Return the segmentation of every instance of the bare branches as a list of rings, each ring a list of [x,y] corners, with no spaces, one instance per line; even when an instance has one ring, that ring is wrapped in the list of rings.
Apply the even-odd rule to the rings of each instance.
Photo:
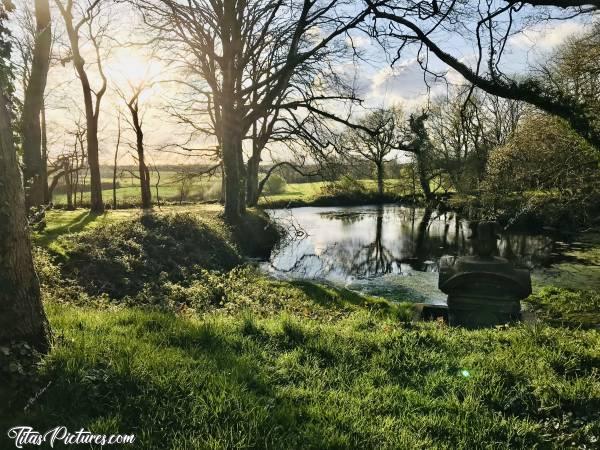
[[[476,10],[480,17],[475,32],[479,54],[476,66],[472,68],[466,63],[442,48],[434,39],[432,31],[441,24],[454,30],[462,23],[467,25],[469,12],[464,5],[461,10],[453,3],[443,4],[444,10],[435,14],[435,22],[423,20],[414,9],[399,7],[399,2],[366,0],[372,9],[375,19],[384,20],[388,27],[371,30],[375,34],[398,40],[401,49],[407,43],[419,42],[445,64],[454,69],[470,83],[491,94],[509,99],[527,102],[549,113],[566,119],[574,129],[591,144],[600,149],[600,132],[590,119],[590,111],[569,93],[556,90],[549,90],[538,81],[533,79],[519,81],[508,79],[498,68],[508,37],[512,33],[513,13],[518,11],[524,2],[511,2],[496,9],[488,2],[485,10]],[[484,49],[488,52],[487,73],[483,72],[481,63]],[[508,13],[506,21],[500,22],[497,16]],[[557,6],[551,2],[538,2],[545,4]],[[457,15],[462,14],[468,15],[463,18]],[[567,3],[555,2],[563,5]],[[498,27],[503,23],[503,28]],[[487,33],[485,37],[483,30]]]

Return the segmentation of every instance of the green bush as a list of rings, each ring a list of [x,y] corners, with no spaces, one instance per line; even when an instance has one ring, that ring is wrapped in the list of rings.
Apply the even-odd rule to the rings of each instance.
[[[270,195],[277,195],[285,193],[287,186],[287,181],[281,176],[277,174],[272,174],[266,182],[263,190],[265,194]]]
[[[368,191],[364,184],[348,175],[345,175],[337,181],[325,184],[321,189],[323,195],[332,196],[346,196],[365,195]]]
[[[65,248],[65,259],[62,269],[67,278],[74,278],[91,295],[107,294],[114,298],[121,298],[127,295],[132,295],[143,289],[145,284],[155,282],[162,276],[166,281],[184,281],[195,265],[208,269],[229,270],[242,261],[238,251],[230,242],[224,232],[190,214],[172,214],[143,216],[142,218],[122,221],[95,228],[81,234],[61,236],[58,244]]]

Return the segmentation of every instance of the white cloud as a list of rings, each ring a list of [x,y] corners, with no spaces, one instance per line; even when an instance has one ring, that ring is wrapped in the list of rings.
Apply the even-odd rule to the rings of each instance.
[[[587,25],[579,22],[571,21],[557,23],[547,23],[543,25],[537,25],[526,29],[512,39],[512,43],[515,48],[528,49],[535,47],[538,50],[550,50],[564,42],[567,37],[586,31]]]

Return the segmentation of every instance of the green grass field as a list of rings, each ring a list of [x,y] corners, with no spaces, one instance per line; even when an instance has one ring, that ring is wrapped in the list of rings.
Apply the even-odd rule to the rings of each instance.
[[[161,202],[191,202],[219,200],[221,190],[221,180],[218,176],[210,179],[205,177],[190,179],[182,182],[182,176],[174,171],[162,171],[160,178],[158,192]],[[117,200],[118,205],[132,206],[139,204],[141,200],[139,181],[128,175],[118,177]],[[58,206],[64,206],[67,202],[67,195],[63,192],[53,195],[53,203]],[[89,192],[77,193],[77,204],[81,204],[81,198],[84,205],[89,204],[90,198]],[[156,185],[157,181],[156,174],[151,172],[151,190],[153,201],[156,201]],[[113,192],[111,188],[103,190],[103,198],[105,203],[113,203]],[[112,186],[112,179],[103,175],[102,182],[104,186]]]
[[[218,176],[211,179],[203,178],[190,179],[185,185],[180,180],[180,176],[174,171],[163,171],[161,177],[158,192],[161,202],[178,203],[182,201],[187,203],[192,202],[215,201],[220,199],[221,193],[221,180]],[[272,203],[281,204],[287,202],[303,201],[308,203],[323,195],[323,188],[329,183],[325,182],[312,182],[308,183],[290,183],[286,185],[284,194],[263,194],[259,201],[260,205],[267,207]],[[116,191],[118,207],[139,205],[141,199],[140,188],[137,180],[126,177],[119,179],[119,187]],[[397,179],[387,179],[385,183],[385,192],[390,195],[401,194],[407,194],[399,186],[401,181]],[[378,186],[374,180],[365,179],[359,180],[368,192],[375,193]],[[66,194],[62,193],[53,195],[53,203],[58,206],[64,206],[67,202]],[[113,189],[104,189],[103,196],[105,203],[112,203],[113,197]],[[77,195],[77,204],[80,205],[83,198],[83,205],[89,204],[89,192]],[[151,179],[153,201],[156,201],[156,179]],[[111,178],[102,178],[102,183],[109,186],[112,182]]]
[[[291,183],[287,185],[285,193],[274,195],[265,195],[260,199],[259,204],[263,206],[267,207],[271,204],[281,204],[287,202],[296,202],[300,201],[310,203],[323,195],[323,188],[327,186],[328,182],[313,182],[309,183]],[[399,180],[395,179],[387,179],[384,184],[386,193],[391,195],[404,194],[399,188]],[[373,180],[364,179],[359,181],[365,188],[369,192],[374,194],[377,190],[377,183]]]

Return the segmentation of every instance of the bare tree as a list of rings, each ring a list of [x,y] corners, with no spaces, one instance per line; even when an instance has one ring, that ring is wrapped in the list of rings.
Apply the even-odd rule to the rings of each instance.
[[[346,0],[317,1],[313,0],[273,1],[262,0],[240,1],[236,0],[198,1],[152,0],[136,0],[146,23],[163,34],[164,42],[169,44],[171,54],[179,47],[178,57],[192,71],[204,80],[203,85],[195,86],[198,95],[202,97],[209,108],[223,161],[225,180],[225,216],[235,222],[244,211],[247,185],[243,149],[243,142],[255,122],[269,119],[292,85],[300,67],[311,63],[318,64],[324,52],[351,29],[366,18],[367,11],[356,11],[354,3]]]
[[[128,96],[119,89],[118,93],[125,103],[130,113],[130,117],[128,121],[136,136],[135,144],[136,156],[135,158],[138,165],[138,178],[140,182],[142,209],[148,209],[152,207],[152,199],[150,181],[150,173],[146,161],[144,142],[143,123],[143,119],[140,106],[140,97],[146,89],[150,87],[152,83],[149,83],[144,80],[137,84],[129,82],[130,91]]]
[[[107,89],[107,79],[104,73],[100,48],[102,38],[107,29],[107,24],[103,23],[96,27],[94,23],[99,21],[102,3],[98,0],[83,2],[84,6],[78,3],[75,9],[74,0],[54,0],[63,17],[70,44],[71,59],[81,83],[83,93],[87,131],[87,156],[90,173],[91,199],[91,211],[95,213],[102,213],[104,208],[99,160],[98,125],[101,101]],[[87,71],[86,63],[81,53],[81,43],[82,29],[85,25],[87,27],[88,37],[94,49],[95,55],[95,62],[101,81],[100,88],[92,89]],[[79,10],[80,18],[76,23],[74,17],[74,10]]]
[[[73,137],[73,142],[72,147],[64,149],[62,153],[48,160],[48,176],[52,178],[48,187],[48,196],[51,201],[54,192],[60,181],[63,180],[65,185],[65,192],[67,196],[67,201],[68,209],[74,209],[77,205],[77,195],[79,184],[79,173],[86,168],[86,158],[84,145],[85,135],[85,128],[80,121],[76,121],[74,130],[67,133]]]
[[[378,189],[378,194],[380,198],[384,196],[384,189],[385,167],[386,160],[398,147],[398,143],[401,139],[402,119],[402,111],[397,107],[393,107],[387,109],[381,108],[375,109],[358,121],[365,129],[357,128],[349,130],[344,136],[343,143],[350,155],[358,155],[373,164],[376,176]],[[364,130],[377,130],[376,133]]]
[[[435,99],[428,114],[427,127],[433,145],[429,155],[436,167],[444,171],[449,177],[458,192],[470,192],[478,188],[484,178],[489,155],[494,148],[504,145],[516,129],[523,115],[523,103],[488,95],[478,90],[472,92],[467,88],[451,92],[449,96],[445,96]]]
[[[41,129],[40,116],[42,109],[44,97],[44,93],[49,66],[52,38],[50,9],[48,0],[35,0],[35,16],[36,26],[34,38],[31,66],[25,90],[21,122],[21,131],[23,151],[23,159],[24,165],[23,172],[26,189],[26,203],[27,207],[43,205],[46,187],[45,183],[46,177],[46,166],[42,154]]]

